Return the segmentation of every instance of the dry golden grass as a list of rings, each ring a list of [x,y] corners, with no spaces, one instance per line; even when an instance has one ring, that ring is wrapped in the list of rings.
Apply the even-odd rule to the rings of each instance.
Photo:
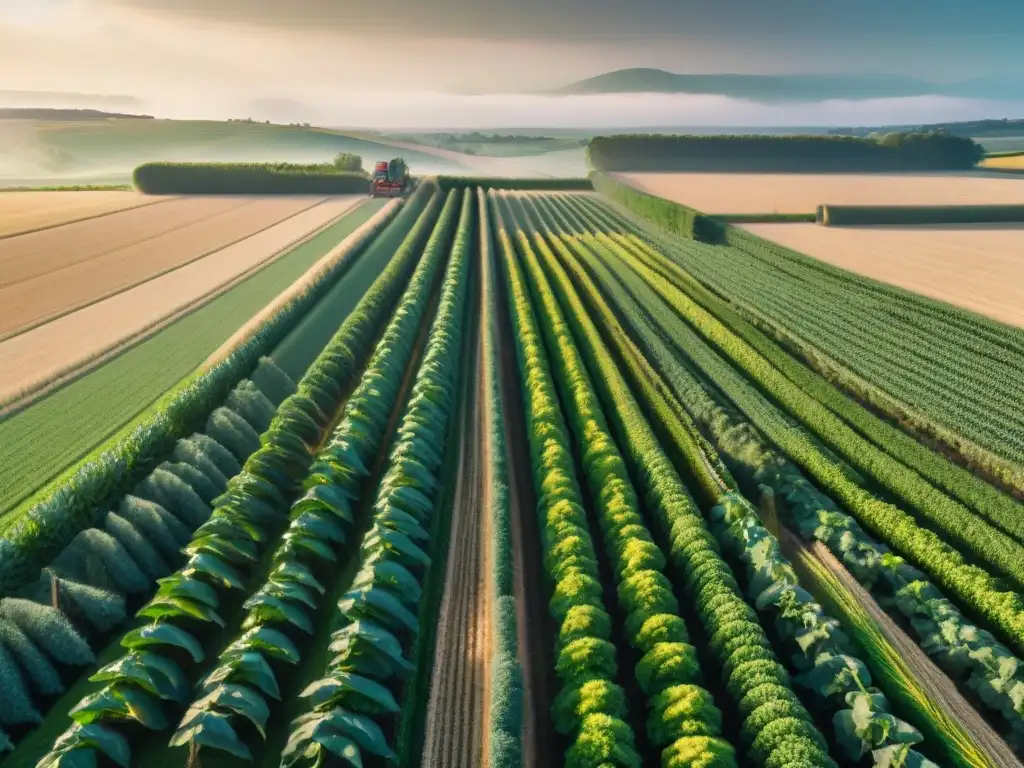
[[[0,343],[0,403],[11,402],[80,370],[82,366],[120,349],[124,344],[161,327],[170,319],[192,310],[233,285],[255,269],[290,249],[298,241],[329,223],[361,201],[361,197],[349,196],[336,198],[311,208],[250,237],[184,266]]]
[[[0,193],[0,238],[130,208],[163,202],[171,198],[156,198],[126,191],[25,191]]]
[[[811,223],[745,224],[743,229],[844,269],[977,312],[1006,323],[1024,327],[1024,225],[957,225],[886,227],[826,227]]]
[[[1024,154],[1000,157],[990,157],[982,161],[981,166],[987,168],[991,168],[1003,170],[1015,170],[1024,171]]]
[[[959,173],[873,174],[637,173],[612,174],[615,178],[640,190],[713,214],[774,213],[813,213],[819,204],[893,205],[1011,204],[1024,202],[1024,184],[1017,178],[982,172]]]

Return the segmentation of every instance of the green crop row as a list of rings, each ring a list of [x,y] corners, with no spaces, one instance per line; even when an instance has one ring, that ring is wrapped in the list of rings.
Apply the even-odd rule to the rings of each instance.
[[[758,429],[766,434],[837,499],[854,512],[863,524],[888,540],[971,610],[983,616],[1017,647],[1024,647],[1024,601],[979,568],[969,564],[959,552],[905,511],[874,496],[863,487],[863,480],[833,454],[824,450],[805,432],[793,428],[793,422],[786,417],[739,373],[707,346],[697,333],[674,313],[672,307],[681,307],[679,292],[663,280],[659,281],[641,267],[635,273],[628,265],[636,259],[612,261],[608,266],[635,296],[644,296],[642,301],[672,339],[674,345],[701,368]],[[955,539],[972,539],[975,552],[1002,559],[1003,570],[1014,573],[1013,561],[1007,560],[1005,536],[979,540],[968,530],[959,532]],[[972,516],[966,527],[976,529],[981,523]]]
[[[685,417],[674,441],[709,497],[719,502],[712,512],[714,538],[748,567],[748,594],[768,620],[774,618],[776,636],[785,641],[793,653],[792,662],[801,673],[795,681],[834,713],[836,740],[847,759],[857,760],[869,751],[897,755],[908,764],[926,764],[910,747],[921,740],[920,733],[892,716],[885,698],[872,694],[866,666],[852,654],[854,650],[836,623],[799,587],[794,570],[782,555],[777,541],[766,530],[712,450],[701,439],[694,425]],[[671,489],[677,495],[676,528],[686,501],[695,509],[601,340],[601,336],[564,272],[552,263],[551,271],[557,274],[566,303],[574,309],[578,332],[610,412],[617,415],[619,432],[632,447],[635,474],[649,479],[651,507],[664,506]],[[576,258],[590,247],[601,249],[602,245],[590,239],[590,246],[577,238],[556,239],[545,226],[546,233],[583,294],[589,296],[595,315],[614,333],[625,365],[632,369],[639,358],[612,311]],[[541,203],[542,217],[580,227],[572,211]],[[766,703],[750,714],[754,723],[779,717],[779,705]],[[645,387],[645,394],[659,403],[655,410],[666,413],[663,397]],[[663,526],[675,533],[672,515],[663,513]],[[644,378],[634,370],[634,382]]]
[[[494,649],[491,664],[491,685],[487,731],[488,764],[494,768],[517,768],[522,763],[523,681],[517,654],[517,621],[511,510],[509,499],[508,473],[498,352],[498,314],[501,308],[495,273],[496,263],[486,193],[481,189],[477,189],[483,309],[481,322],[485,409],[484,423],[487,490],[484,497],[490,501],[489,513],[493,533],[491,543],[493,562],[491,575],[495,602],[493,621]]]
[[[1004,715],[1014,734],[1019,730],[1022,716],[1011,692],[1023,689],[1016,671],[1007,679],[1005,670],[1018,668],[1012,654],[987,632],[973,625],[916,569],[908,565],[870,537],[850,517],[808,483],[792,465],[754,431],[737,419],[736,413],[716,402],[691,373],[687,373],[648,323],[636,314],[630,320],[637,338],[646,340],[645,352],[671,384],[671,388],[715,442],[732,467],[753,492],[766,485],[784,505],[804,537],[820,539],[882,603],[905,615],[922,647],[944,669],[975,692],[981,702]],[[628,307],[634,301],[613,279],[608,268],[594,261],[590,263],[604,290],[621,306]],[[596,239],[611,245],[614,241],[600,234]]]
[[[255,451],[217,499],[210,518],[197,528],[185,552],[190,558],[175,574],[161,580],[156,596],[136,614],[144,622],[122,638],[121,645],[129,651],[90,678],[107,685],[81,701],[70,713],[74,723],[55,743],[41,764],[56,766],[75,764],[98,751],[123,764],[130,749],[127,737],[116,725],[127,726],[127,734],[163,730],[170,725],[166,712],[187,701],[190,691],[189,679],[206,655],[199,637],[227,624],[217,609],[246,589],[245,582],[257,573],[262,559],[286,522],[289,507],[344,396],[343,388],[362,367],[416,260],[415,248],[401,249],[302,379],[296,393],[285,398]],[[266,672],[259,658],[243,653],[241,664],[257,678]],[[421,220],[421,226],[429,226],[440,202],[438,195]]]
[[[707,245],[665,236],[649,226],[666,227],[657,218],[636,210],[642,217],[630,219],[636,232],[705,285],[726,298],[744,317],[782,340],[818,370],[926,438],[937,441],[1006,484],[1024,491],[1024,445],[1021,441],[1024,419],[1016,393],[1019,371],[1024,365],[1024,332],[970,312],[850,273],[729,226],[724,232],[728,247]],[[841,316],[833,311],[838,304],[845,308]]]
[[[0,602],[0,615],[4,606],[15,605],[14,622],[34,628],[32,616],[47,613],[55,622],[63,618],[62,642],[87,649],[85,653],[57,659],[66,666],[78,668],[96,661],[91,649],[99,649],[126,620],[128,604],[153,593],[158,581],[179,567],[194,530],[210,517],[210,505],[227,489],[228,479],[242,470],[242,464],[259,446],[259,433],[268,428],[281,401],[295,391],[295,383],[265,360],[254,375],[274,400],[250,380],[244,379],[227,398],[226,406],[213,411],[204,432],[178,441],[172,456],[149,475],[104,516],[101,526],[80,531],[35,581]],[[38,685],[39,670],[51,668],[47,652],[31,650],[8,668],[5,689],[33,701],[36,706],[18,707],[18,712],[0,713],[0,725],[16,725],[41,721],[36,707],[65,689],[58,675],[56,685]],[[0,631],[22,632],[0,620]],[[18,646],[35,647],[29,639]]]
[[[853,467],[871,478],[905,504],[924,522],[971,556],[980,564],[989,566],[1019,586],[1024,585],[1024,546],[983,520],[933,486],[912,469],[905,466],[865,439],[841,419],[787,378],[749,345],[676,287],[659,278],[644,259],[623,253],[623,261],[648,282],[657,281],[656,292],[710,345],[720,351],[721,356],[729,360],[827,446],[834,450]]]
[[[336,278],[350,267],[357,252],[331,270],[269,317],[264,325],[215,366],[187,377],[103,449],[79,464],[73,474],[66,474],[21,506],[0,519],[0,595],[7,595],[33,581],[42,569],[81,531],[99,525],[108,511],[119,505],[121,498],[172,455],[179,440],[201,429],[244,377],[263,375],[254,372],[261,358],[269,354],[323,296]]]
[[[173,195],[188,194],[303,194],[307,195],[330,194],[367,194],[369,188],[368,175],[362,172],[327,170],[322,166],[276,166],[272,164],[244,163],[200,163],[150,162],[138,166],[133,172],[133,184],[143,194]]]
[[[556,730],[572,738],[564,764],[578,767],[595,765],[640,766],[641,759],[635,748],[635,734],[627,721],[626,693],[614,682],[618,673],[615,648],[609,641],[612,622],[603,602],[596,555],[573,466],[570,437],[559,406],[555,385],[523,274],[499,210],[492,209],[507,290],[508,309],[515,338],[519,374],[524,390],[524,411],[541,532],[543,563],[552,591],[548,609],[559,626],[555,670],[561,689],[556,696],[552,713]]]
[[[662,750],[662,761],[670,764],[684,754],[714,760],[721,765],[736,765],[732,747],[720,737],[722,716],[711,695],[702,687],[703,675],[671,585],[664,572],[667,564],[639,511],[640,505],[625,464],[610,432],[592,384],[561,309],[525,231],[520,226],[516,234],[551,359],[563,406],[568,412],[571,431],[581,446],[581,461],[616,584],[628,643],[641,655],[635,675],[649,707],[648,734],[652,744]],[[690,709],[679,723],[668,716],[668,709]],[[547,261],[553,258],[542,239],[534,242]],[[688,706],[678,707],[684,699]]]
[[[662,537],[671,542],[670,553],[684,579],[686,590],[695,603],[716,664],[722,671],[724,684],[743,720],[740,741],[752,761],[772,764],[796,754],[815,755],[816,765],[828,764],[825,743],[812,725],[810,717],[793,694],[788,676],[772,652],[770,643],[743,598],[706,527],[698,509],[663,450],[603,343],[597,326],[580,299],[565,269],[572,273],[582,292],[593,297],[595,288],[576,263],[570,246],[551,235],[549,228],[543,227],[562,264],[552,254],[546,265],[559,286],[560,297],[574,318],[574,328],[622,443],[627,446],[632,472],[643,484],[648,509],[656,511]],[[703,458],[696,463],[713,476],[709,484],[718,498],[727,485]],[[743,679],[774,676],[772,684],[745,702],[744,698],[756,686]],[[683,449],[693,459],[701,450],[691,438]],[[540,204],[542,221],[553,217],[553,210]],[[595,317],[613,318],[605,304]],[[714,561],[721,564],[710,572],[703,566]],[[767,582],[779,592],[785,583]],[[729,500],[732,506],[745,503],[738,497]],[[718,573],[721,582],[708,577],[709,573]],[[801,607],[809,613],[810,606],[804,601]],[[840,711],[846,707],[840,695]],[[793,718],[785,724],[768,725]]]
[[[814,398],[887,453],[1018,541],[1024,543],[1024,505],[938,453],[929,449],[897,427],[889,423],[838,390],[824,378],[797,360],[756,327],[747,321],[727,303],[702,286],[679,266],[658,256],[648,245],[629,235],[613,220],[605,217],[600,223],[611,238],[642,260],[644,264],[675,285],[747,343],[805,393]]]
[[[386,734],[402,711],[396,699],[403,691],[403,680],[415,672],[417,659],[411,653],[420,624],[419,608],[430,560],[421,543],[429,540],[432,517],[439,496],[446,443],[456,400],[472,248],[473,218],[472,192],[450,193],[449,203],[463,199],[458,229],[426,347],[373,508],[373,522],[360,547],[360,568],[351,586],[338,603],[342,624],[331,636],[330,650],[335,653],[322,677],[309,685],[300,695],[309,701],[311,710],[294,720],[282,757],[282,766],[320,764],[328,756],[359,766],[370,756],[394,760],[396,753]],[[337,496],[352,498],[364,462],[346,452],[337,453],[332,468],[321,473],[324,484],[316,486]]]
[[[334,549],[346,542],[356,521],[353,507],[383,445],[390,416],[397,404],[404,372],[413,356],[417,333],[430,302],[430,295],[443,260],[453,219],[454,199],[450,197],[437,227],[357,387],[345,405],[340,422],[312,464],[303,485],[306,493],[291,506],[290,523],[272,557],[271,573],[261,587],[248,597],[242,635],[227,647],[201,683],[169,746],[191,745],[200,755],[219,750],[251,761],[253,752],[236,731],[238,721],[248,719],[262,735],[270,713],[268,699],[280,699],[281,683],[278,679],[287,667],[298,663],[301,634],[313,633],[313,613],[319,606],[318,596],[326,592],[320,581],[329,579],[337,558]],[[254,664],[264,670],[258,675],[251,674]],[[274,672],[271,662],[278,662],[278,674]]]

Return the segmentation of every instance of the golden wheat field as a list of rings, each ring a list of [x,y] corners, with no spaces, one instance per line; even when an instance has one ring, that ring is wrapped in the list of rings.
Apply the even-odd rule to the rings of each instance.
[[[813,213],[819,204],[880,205],[931,205],[1024,203],[1024,184],[1020,178],[979,172],[962,173],[864,174],[653,173],[619,173],[612,176],[640,190],[712,214],[785,213]]]
[[[88,192],[66,191],[15,191],[0,193],[0,237],[41,229],[125,209],[162,202],[166,198],[140,195],[129,191],[92,191]]]

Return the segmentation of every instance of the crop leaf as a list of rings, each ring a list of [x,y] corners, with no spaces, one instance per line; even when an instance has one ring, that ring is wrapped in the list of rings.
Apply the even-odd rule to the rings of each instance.
[[[204,686],[211,686],[218,683],[227,682],[246,683],[254,686],[270,697],[276,699],[280,699],[280,690],[273,672],[265,658],[260,653],[253,651],[236,652],[226,653],[222,656],[222,663],[207,675],[204,681]]]
[[[115,730],[96,724],[83,725],[76,723],[59,737],[54,744],[52,751],[39,762],[38,768],[56,768],[61,765],[65,768],[94,768],[96,764],[96,753],[98,752],[123,768],[128,768],[131,760],[130,748],[126,739]]]
[[[265,729],[270,714],[268,705],[260,695],[247,686],[231,683],[221,683],[208,689],[204,689],[203,694],[193,703],[192,708],[208,710],[212,706],[236,713],[250,720],[265,740],[266,736]]]
[[[158,580],[159,587],[156,595],[163,597],[178,597],[190,599],[208,605],[212,608],[217,608],[219,604],[217,593],[212,586],[198,579],[187,576],[180,573],[176,573]]]
[[[312,683],[300,693],[300,697],[309,698],[315,708],[328,703],[341,706],[363,714],[374,715],[399,712],[400,708],[389,690],[379,683],[365,676],[343,671],[336,671],[325,677]]]
[[[200,663],[205,659],[205,654],[199,641],[189,633],[180,628],[168,623],[158,623],[144,626],[131,631],[122,638],[121,645],[130,649],[141,648],[156,645],[167,645],[181,648],[187,651],[196,663]]]
[[[270,574],[270,578],[279,581],[290,581],[309,586],[316,590],[321,594],[325,594],[325,588],[315,577],[312,572],[304,565],[295,561],[286,561],[278,564]]]
[[[272,658],[292,664],[297,663],[300,659],[299,651],[289,638],[283,633],[269,626],[259,626],[248,630],[227,648],[228,652],[258,651]]]
[[[185,703],[190,691],[189,683],[183,671],[174,662],[155,653],[139,650],[135,650],[105,666],[92,675],[89,680],[95,682],[131,682],[146,691],[163,699]]]
[[[248,560],[254,562],[257,558],[255,543],[249,538],[238,538],[230,539],[214,534],[209,534],[195,539],[183,551],[190,556],[205,553],[221,557],[230,562],[238,563]]]
[[[159,620],[171,617],[189,617],[225,626],[223,619],[208,605],[184,598],[170,597],[163,597],[158,595],[138,612],[137,616]]]
[[[245,600],[244,606],[249,612],[242,627],[248,629],[267,622],[277,622],[288,623],[311,635],[313,631],[312,622],[308,614],[299,606],[292,603],[281,597],[262,591]]]
[[[403,628],[415,632],[418,626],[417,617],[404,607],[396,597],[384,588],[376,586],[371,588],[349,592],[338,603],[339,612],[352,620],[367,619],[379,622],[388,627]]]
[[[362,589],[375,585],[383,585],[390,589],[409,605],[417,606],[421,598],[421,588],[416,578],[400,563],[383,560],[367,563],[360,571],[353,582],[352,589]]]
[[[191,556],[182,572],[185,576],[194,573],[202,573],[215,579],[228,588],[243,589],[243,583],[234,568],[216,555],[201,552]]]
[[[169,746],[173,747],[186,746],[194,742],[201,748],[205,747],[226,752],[241,759],[250,761],[253,759],[250,751],[240,739],[228,720],[228,715],[200,709],[193,705],[186,713],[180,726],[170,739]]]
[[[389,551],[399,554],[401,559],[417,563],[423,566],[428,566],[430,562],[428,555],[406,535],[393,529],[379,526],[375,526],[367,537],[362,547],[364,552]]]
[[[161,730],[167,727],[168,723],[157,699],[143,690],[129,683],[125,684],[116,683],[107,686],[81,700],[69,713],[73,720],[85,726],[99,721],[112,719],[133,720],[152,730]]]

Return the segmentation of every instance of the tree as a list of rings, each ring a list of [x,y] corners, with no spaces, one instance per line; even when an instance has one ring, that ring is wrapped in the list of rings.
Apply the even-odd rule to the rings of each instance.
[[[362,158],[358,155],[350,153],[340,153],[335,156],[333,163],[334,168],[339,171],[356,172],[362,171]]]

